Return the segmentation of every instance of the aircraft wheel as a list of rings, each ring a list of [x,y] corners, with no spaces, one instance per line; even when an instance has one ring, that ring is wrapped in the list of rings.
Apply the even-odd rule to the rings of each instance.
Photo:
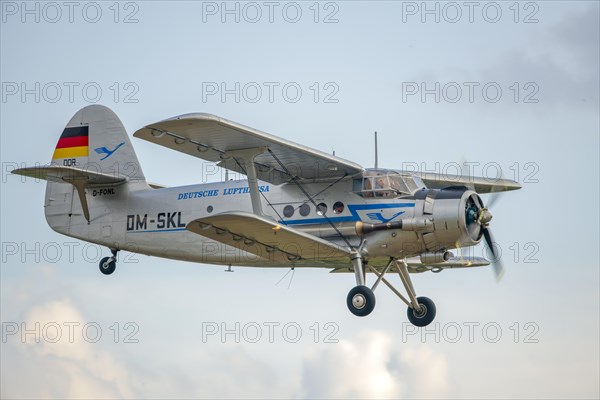
[[[421,307],[421,312],[419,313],[409,307],[407,311],[408,318],[410,322],[414,325],[419,327],[423,327],[429,325],[434,319],[436,315],[436,308],[434,302],[430,299],[426,297],[418,297],[417,300]]]
[[[110,275],[111,274],[115,271],[116,267],[116,259],[115,261],[113,257],[106,257],[102,258],[99,264],[99,268],[102,273],[106,275]]]
[[[373,310],[375,306],[375,296],[372,290],[365,286],[359,285],[350,290],[347,297],[347,305],[349,309],[354,315],[363,317],[369,315]]]

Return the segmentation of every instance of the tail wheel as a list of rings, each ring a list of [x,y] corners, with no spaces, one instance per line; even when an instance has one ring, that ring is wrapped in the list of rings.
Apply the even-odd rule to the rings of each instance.
[[[102,273],[106,275],[110,275],[111,274],[115,271],[116,267],[116,260],[112,257],[106,257],[102,258],[99,264],[99,268]]]
[[[375,306],[375,296],[372,290],[365,286],[360,285],[355,287],[348,293],[347,300],[347,305],[349,309],[354,315],[363,317],[369,315],[373,310]]]
[[[414,309],[409,307],[407,311],[407,315],[410,322],[414,325],[419,327],[423,327],[429,325],[434,319],[436,315],[436,308],[434,302],[430,299],[426,297],[418,297],[417,300],[421,308],[420,313]]]

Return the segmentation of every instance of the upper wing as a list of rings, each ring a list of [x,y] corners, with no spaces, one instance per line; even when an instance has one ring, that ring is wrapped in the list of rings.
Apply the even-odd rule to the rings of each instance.
[[[337,178],[362,172],[363,167],[353,162],[315,150],[210,114],[196,113],[186,114],[149,125],[136,131],[134,136],[208,161],[217,162],[219,166],[245,174],[243,168],[232,158],[225,155],[229,151],[263,147],[269,150],[255,157],[258,179],[275,184],[286,182],[291,178],[281,167],[275,157],[294,175],[301,179],[314,180]]]
[[[425,185],[429,188],[436,189],[440,189],[452,186],[465,186],[479,193],[485,193],[500,192],[520,189],[521,185],[517,182],[509,179],[497,178],[476,177],[464,175],[456,175],[436,173],[428,173],[407,171],[408,173],[416,175],[420,177]]]
[[[345,262],[349,262],[350,251],[325,240],[279,224],[273,221],[245,212],[229,212],[201,218],[192,221],[186,226],[187,230],[233,247],[245,252],[264,258],[276,264],[295,265],[304,261],[309,261],[312,266],[321,263],[328,265],[328,261],[343,258]]]

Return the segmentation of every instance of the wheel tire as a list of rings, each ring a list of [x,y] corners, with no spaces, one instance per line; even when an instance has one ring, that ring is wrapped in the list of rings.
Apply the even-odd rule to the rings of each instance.
[[[418,302],[424,309],[421,314],[416,313],[413,309],[409,307],[407,311],[407,315],[410,322],[414,325],[419,327],[423,327],[429,325],[434,319],[436,315],[436,308],[434,302],[430,299],[426,297],[418,297],[417,300]]]
[[[106,257],[102,258],[99,264],[99,268],[102,273],[106,275],[110,275],[111,274],[115,271],[116,267],[116,261],[114,260],[110,262],[107,261],[111,259],[111,257]]]
[[[347,297],[347,305],[349,309],[354,315],[362,317],[369,315],[373,310],[375,306],[376,302],[374,293],[371,289],[365,286],[359,285],[350,290]],[[362,301],[362,304],[356,304],[361,301]]]

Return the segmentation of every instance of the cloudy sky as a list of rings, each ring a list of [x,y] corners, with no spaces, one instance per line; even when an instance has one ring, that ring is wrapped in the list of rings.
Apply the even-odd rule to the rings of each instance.
[[[3,1],[0,37],[2,94],[0,110],[2,174],[1,197],[1,396],[7,398],[66,397],[173,397],[416,398],[599,397],[599,72],[599,3],[566,1],[445,3],[439,2],[165,2],[161,1],[48,3]],[[312,147],[336,154],[369,167],[373,165],[372,131],[379,131],[380,166],[454,173],[466,160],[476,175],[502,176],[520,181],[524,189],[502,195],[494,206],[493,228],[508,272],[498,285],[490,268],[414,276],[417,293],[434,299],[438,309],[436,321],[426,330],[417,330],[407,322],[405,306],[385,288],[377,289],[377,309],[367,318],[353,317],[345,306],[346,293],[354,284],[353,276],[328,274],[328,270],[297,270],[283,278],[286,271],[243,268],[224,274],[223,268],[121,253],[116,274],[102,276],[96,265],[107,250],[56,234],[46,224],[43,212],[44,184],[8,174],[14,167],[48,163],[62,127],[78,109],[92,103],[104,104],[117,112],[130,135],[143,125],[186,112],[209,112]],[[171,186],[219,180],[223,173],[210,164],[148,143],[132,140],[148,180]],[[472,254],[486,254],[480,246]]]

